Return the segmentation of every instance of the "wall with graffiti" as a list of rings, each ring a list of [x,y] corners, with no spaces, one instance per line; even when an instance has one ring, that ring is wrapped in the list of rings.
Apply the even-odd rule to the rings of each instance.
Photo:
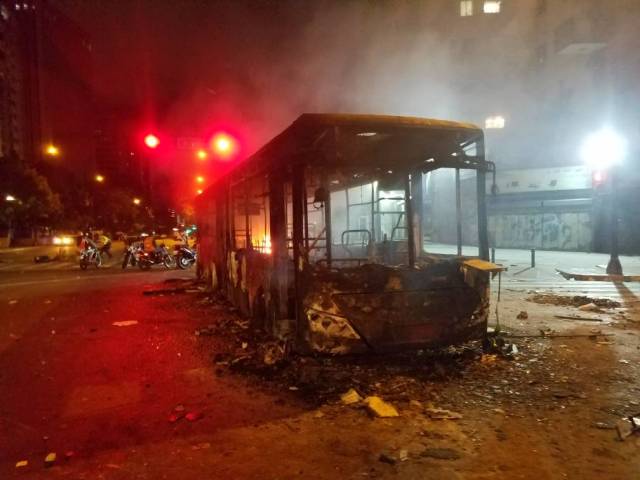
[[[490,245],[497,248],[532,248],[552,250],[585,251],[590,251],[592,247],[593,230],[590,212],[565,212],[559,213],[494,214],[489,216],[489,223]]]

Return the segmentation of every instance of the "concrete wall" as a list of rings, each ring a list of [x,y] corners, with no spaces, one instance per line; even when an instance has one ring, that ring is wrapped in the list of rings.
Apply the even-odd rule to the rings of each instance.
[[[500,248],[532,248],[552,250],[591,251],[593,233],[591,215],[585,212],[567,212],[565,213],[529,214],[498,214],[489,216],[490,246]]]

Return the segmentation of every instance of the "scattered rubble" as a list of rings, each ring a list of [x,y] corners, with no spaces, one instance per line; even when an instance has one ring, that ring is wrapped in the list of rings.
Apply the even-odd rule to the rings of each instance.
[[[535,293],[527,299],[528,301],[540,304],[547,304],[561,306],[566,306],[581,307],[585,305],[593,304],[599,308],[605,308],[609,309],[622,307],[619,302],[604,298],[593,298],[585,296],[566,296],[544,293]]]
[[[622,419],[617,422],[615,427],[618,435],[619,440],[623,441],[624,440],[632,435],[636,435],[640,434],[640,413],[630,416],[629,417]]]
[[[193,411],[186,414],[185,417],[188,421],[193,422],[202,419],[204,416],[202,412],[199,412]]]
[[[341,396],[341,400],[343,404],[348,405],[358,403],[364,399],[360,396],[357,391],[352,388],[342,395]]]
[[[182,404],[178,404],[168,416],[168,420],[170,423],[174,423],[181,419],[185,417],[185,408]]]
[[[120,327],[123,327],[130,326],[138,324],[138,321],[132,320],[128,320],[124,321],[117,321],[112,323],[112,325]]]
[[[577,308],[581,311],[594,312],[603,312],[603,310],[596,305],[596,304],[592,302],[580,306],[580,307]]]
[[[554,318],[560,319],[571,320],[584,321],[599,322],[604,321],[600,318],[585,317],[574,315],[554,315]]]
[[[381,452],[378,458],[379,462],[386,463],[391,465],[395,465],[397,463],[397,459],[391,453],[387,452]]]
[[[403,462],[409,459],[409,453],[407,449],[400,449],[398,453],[398,460],[401,462]]]
[[[398,417],[399,415],[398,411],[396,410],[394,406],[386,402],[377,396],[370,396],[365,398],[363,402],[367,407],[370,413],[377,417],[381,418],[385,418]]]
[[[461,456],[456,450],[449,448],[426,448],[420,455],[423,457],[427,457],[442,460],[456,460],[461,458]]]
[[[521,320],[526,319],[528,319],[528,312],[526,311],[520,311],[516,318]]]
[[[268,366],[272,366],[279,362],[283,361],[285,356],[285,345],[281,342],[272,341],[270,342],[264,342],[260,345],[263,352],[262,356],[264,364]]]
[[[44,460],[44,464],[47,468],[52,466],[56,463],[57,456],[55,452],[51,452],[46,455],[46,456]]]
[[[436,408],[427,408],[423,411],[432,419],[437,420],[457,420],[463,418],[462,414],[448,410],[444,409]]]

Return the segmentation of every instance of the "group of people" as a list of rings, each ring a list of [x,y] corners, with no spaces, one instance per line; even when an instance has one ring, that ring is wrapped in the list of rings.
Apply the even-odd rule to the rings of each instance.
[[[142,239],[137,238],[133,239],[125,239],[125,258],[123,264],[123,269],[129,263],[130,257],[135,250],[139,249],[146,253],[152,254],[156,254],[160,252],[162,246],[157,243],[154,236],[150,235],[142,237]],[[79,248],[82,252],[90,247],[100,252],[101,255],[107,255],[109,259],[113,258],[111,251],[112,241],[108,236],[103,233],[84,233],[79,244]],[[185,233],[181,233],[179,240],[188,245],[188,237]]]
[[[80,250],[82,251],[88,248],[93,248],[99,251],[101,255],[107,255],[111,260],[112,256],[111,249],[112,243],[111,239],[103,233],[99,234],[100,233],[85,233],[82,238],[79,245]]]

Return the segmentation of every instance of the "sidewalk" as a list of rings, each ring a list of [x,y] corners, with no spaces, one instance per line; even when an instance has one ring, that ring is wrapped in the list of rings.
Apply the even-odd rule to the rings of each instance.
[[[609,254],[579,252],[535,250],[535,268],[531,268],[531,250],[517,249],[495,249],[495,262],[504,265],[508,270],[503,274],[507,277],[525,278],[530,280],[535,279],[549,279],[558,277],[557,269],[584,274],[605,274],[607,264],[609,260]],[[640,275],[640,256],[619,256],[625,275]],[[454,245],[438,244],[429,244],[425,245],[427,252],[455,254],[457,249]],[[477,246],[463,246],[463,255],[477,255],[478,250]]]

